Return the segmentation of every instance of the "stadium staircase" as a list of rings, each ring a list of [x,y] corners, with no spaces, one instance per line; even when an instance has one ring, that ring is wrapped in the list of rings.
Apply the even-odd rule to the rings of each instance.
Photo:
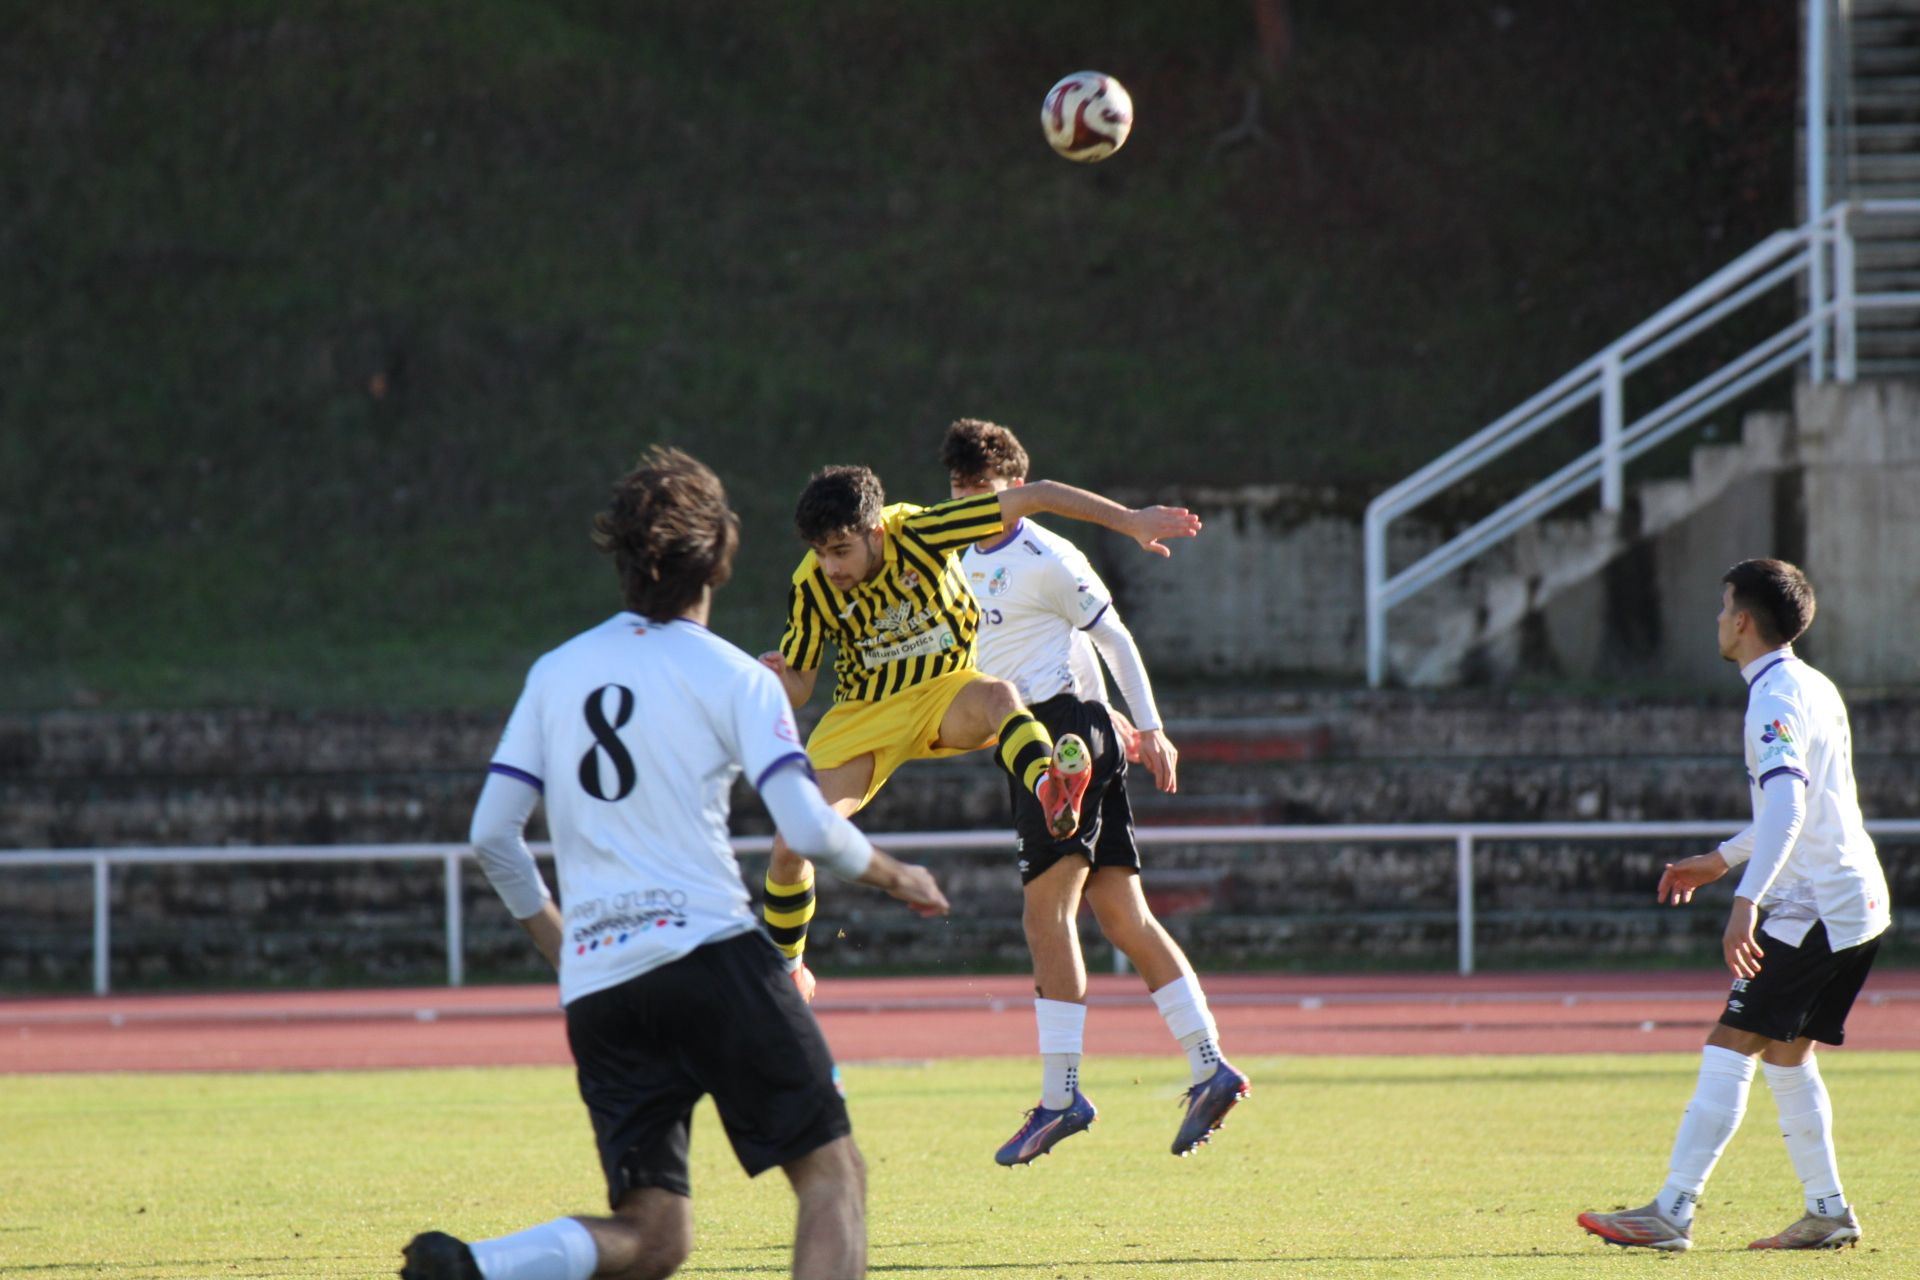
[[[1838,44],[1848,63],[1838,81],[1843,165],[1839,177],[1845,196],[1859,201],[1920,198],[1920,0],[1855,0],[1844,8],[1846,29]],[[1920,293],[1920,215],[1880,219],[1860,229],[1857,250],[1858,285],[1867,293]],[[1920,307],[1876,310],[1861,317],[1857,368],[1862,376],[1920,376]]]
[[[1372,500],[1364,532],[1368,684],[1446,685],[1457,681],[1499,643],[1511,652],[1517,628],[1558,595],[1592,578],[1634,545],[1698,512],[1741,478],[1793,465],[1794,431],[1790,416],[1750,412],[1792,378],[1812,383],[1920,375],[1920,0],[1812,0],[1808,38],[1807,118],[1826,121],[1811,153],[1802,137],[1812,208],[1802,226],[1774,234],[1536,395]],[[1425,544],[1404,518],[1445,507],[1487,512]],[[1685,475],[1628,485],[1626,466],[1649,455]],[[1702,433],[1727,414],[1743,414],[1738,444],[1698,443]],[[1390,611],[1447,578],[1449,590],[1434,593],[1389,636]],[[1674,452],[1694,440],[1693,458],[1676,468]]]

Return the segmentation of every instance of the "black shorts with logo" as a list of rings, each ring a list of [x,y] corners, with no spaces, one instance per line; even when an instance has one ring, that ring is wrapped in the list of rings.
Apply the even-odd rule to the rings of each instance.
[[[1125,782],[1127,763],[1107,707],[1100,702],[1083,701],[1064,693],[1028,708],[1055,740],[1069,732],[1079,735],[1087,744],[1094,761],[1093,774],[1083,799],[1080,825],[1074,836],[1061,840],[1052,839],[1037,799],[1010,777],[1009,786],[1019,844],[1019,866],[1023,885],[1031,882],[1068,854],[1083,854],[1098,868],[1109,867],[1139,868],[1141,864]]]
[[[1802,1037],[1833,1045],[1843,1044],[1846,1018],[1867,977],[1879,945],[1879,937],[1835,953],[1830,947],[1823,921],[1810,928],[1799,946],[1793,946],[1760,930],[1756,936],[1763,953],[1757,977],[1734,980],[1720,1024],[1785,1042]]]
[[[692,1110],[701,1097],[710,1093],[739,1162],[751,1177],[789,1162],[852,1132],[826,1041],[771,942],[758,930],[700,947],[682,959],[571,1003],[564,1012],[581,1095],[588,1108],[614,1208],[629,1190],[654,1186],[688,1196],[688,1146]]]

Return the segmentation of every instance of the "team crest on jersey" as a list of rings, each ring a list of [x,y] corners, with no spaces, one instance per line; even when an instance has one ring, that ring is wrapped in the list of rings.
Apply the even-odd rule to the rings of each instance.
[[[1793,741],[1788,730],[1777,718],[1769,724],[1763,731],[1761,738],[1762,743],[1772,743],[1777,739],[1784,744],[1792,745]]]
[[[1010,588],[1010,580],[1005,566],[996,569],[987,584],[988,593],[992,596],[997,597],[1004,595]]]
[[[904,588],[908,590],[918,590],[922,584],[922,579],[917,570],[908,567],[900,576],[900,580]]]
[[[875,619],[875,629],[884,633],[903,629],[914,614],[914,608],[910,603],[905,601],[880,609]]]

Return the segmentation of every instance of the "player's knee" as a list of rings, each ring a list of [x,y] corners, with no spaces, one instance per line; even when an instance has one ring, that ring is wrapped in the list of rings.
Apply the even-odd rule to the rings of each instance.
[[[624,1265],[612,1270],[606,1269],[605,1257],[594,1274],[607,1280],[663,1280],[677,1272],[691,1254],[693,1240],[691,1225],[669,1221],[653,1221],[644,1229],[635,1227]]]
[[[797,1194],[804,1200],[824,1201],[829,1200],[864,1204],[866,1181],[866,1164],[851,1137],[844,1137],[827,1144],[788,1166],[788,1172]]]
[[[1008,717],[1023,709],[1023,704],[1015,687],[1007,681],[991,677],[980,681],[985,689],[985,704],[991,717],[997,725]]]

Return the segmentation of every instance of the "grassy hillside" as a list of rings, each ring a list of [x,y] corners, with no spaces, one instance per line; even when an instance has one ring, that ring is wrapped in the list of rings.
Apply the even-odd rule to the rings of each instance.
[[[723,471],[746,521],[746,553],[717,625],[750,648],[775,638],[783,579],[799,549],[786,528],[793,494],[817,464],[866,460],[908,499],[943,491],[931,451],[953,415],[992,416],[1021,428],[1043,473],[1099,485],[1300,479],[1369,493],[1513,402],[1791,215],[1794,14],[1737,3],[1395,0],[1356,6],[1293,3],[1295,50],[1276,78],[1260,75],[1246,0],[1118,0],[1097,12],[1021,2],[505,0],[123,4],[0,6],[0,353],[0,706],[501,702],[533,653],[613,607],[612,580],[584,540],[607,479],[654,439],[691,446]],[[1086,65],[1117,73],[1134,92],[1140,125],[1118,158],[1090,169],[1053,158],[1036,127],[1040,94],[1060,74]],[[1258,136],[1218,146],[1258,85]]]

